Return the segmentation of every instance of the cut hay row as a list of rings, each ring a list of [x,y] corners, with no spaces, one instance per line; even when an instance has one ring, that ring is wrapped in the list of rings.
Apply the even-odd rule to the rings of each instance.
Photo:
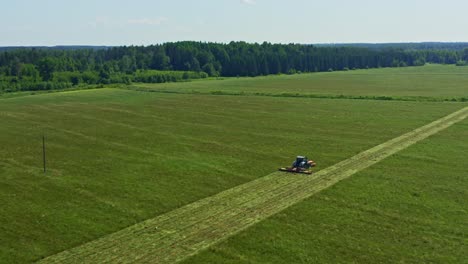
[[[43,259],[41,263],[111,263],[116,262],[123,263],[144,262],[157,263],[173,263],[184,259],[247,228],[252,225],[295,204],[336,183],[384,159],[389,156],[422,140],[468,117],[468,106],[451,114],[396,138],[388,141],[311,175],[301,175],[276,172],[259,179],[255,180],[185,206],[152,219],[148,220],[80,246]]]

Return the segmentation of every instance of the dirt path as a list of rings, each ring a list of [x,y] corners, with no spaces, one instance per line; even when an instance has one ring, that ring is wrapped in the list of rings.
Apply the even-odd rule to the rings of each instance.
[[[40,263],[172,263],[184,259],[247,228],[252,225],[295,204],[336,183],[384,159],[389,156],[462,120],[468,116],[468,106],[458,111],[424,126],[372,148],[311,175],[300,175],[277,172],[206,198],[114,233],[80,246],[43,259]]]

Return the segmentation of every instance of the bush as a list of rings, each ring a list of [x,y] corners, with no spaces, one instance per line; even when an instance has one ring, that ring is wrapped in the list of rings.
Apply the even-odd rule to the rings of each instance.
[[[198,72],[199,78],[205,79],[203,78],[208,78],[209,77],[207,73],[203,72],[200,72],[199,74]],[[195,79],[199,79],[197,78],[192,78]]]
[[[30,91],[49,90],[59,90],[69,88],[73,86],[74,85],[70,82],[57,82],[50,81],[46,82],[24,82],[18,83],[17,88],[17,90],[26,91]]]
[[[4,76],[0,75],[0,92],[4,92],[25,91],[56,90],[69,88],[73,86],[104,84],[131,84],[132,82],[155,83],[159,83],[185,81],[193,79],[202,79],[207,78],[211,75],[205,72],[187,71],[170,71],[148,70],[139,70],[132,74],[128,74],[121,72],[108,73],[112,71],[106,71],[102,70],[98,72],[89,70],[91,71],[69,71],[55,72],[51,73],[51,77],[50,81],[42,81],[41,79],[27,78],[19,78],[15,76]],[[211,65],[207,65],[206,69],[213,70],[211,73],[215,76],[219,74],[216,70],[217,68]],[[294,73],[296,72],[293,68],[290,72]]]
[[[289,69],[287,72],[287,74],[291,75],[296,74],[296,70],[294,69]]]
[[[207,78],[210,76],[204,72],[182,71],[168,71],[146,70],[141,70],[136,72],[132,77],[134,82],[153,83],[157,83],[174,82],[187,80],[192,79],[196,79]]]
[[[427,63],[426,62],[424,58],[421,58],[414,61],[414,66],[423,66]]]
[[[99,80],[99,76],[97,72],[89,71],[84,71],[83,73],[82,71],[81,77],[84,83],[89,84],[97,84]]]

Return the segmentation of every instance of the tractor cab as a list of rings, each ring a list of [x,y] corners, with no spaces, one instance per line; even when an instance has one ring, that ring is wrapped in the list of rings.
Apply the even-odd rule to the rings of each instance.
[[[307,161],[308,161],[306,156],[297,156],[296,159],[292,165],[292,167],[305,167],[306,163],[307,165]]]

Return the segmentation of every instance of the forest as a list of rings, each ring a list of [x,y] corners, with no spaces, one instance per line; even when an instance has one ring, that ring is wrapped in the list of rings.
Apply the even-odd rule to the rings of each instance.
[[[3,49],[0,53],[0,92],[7,92],[27,90],[46,90],[61,89],[77,86],[100,84],[143,82],[148,83],[175,82],[201,78],[214,77],[257,76],[275,74],[293,74],[305,72],[339,71],[370,68],[419,66],[429,63],[466,65],[468,58],[468,48],[465,44],[441,45],[431,44],[420,47],[411,44],[401,45],[382,44],[373,48],[370,44],[342,45],[314,45],[232,42],[226,44],[185,41],[146,46],[131,46],[111,47],[51,48],[31,47]]]

